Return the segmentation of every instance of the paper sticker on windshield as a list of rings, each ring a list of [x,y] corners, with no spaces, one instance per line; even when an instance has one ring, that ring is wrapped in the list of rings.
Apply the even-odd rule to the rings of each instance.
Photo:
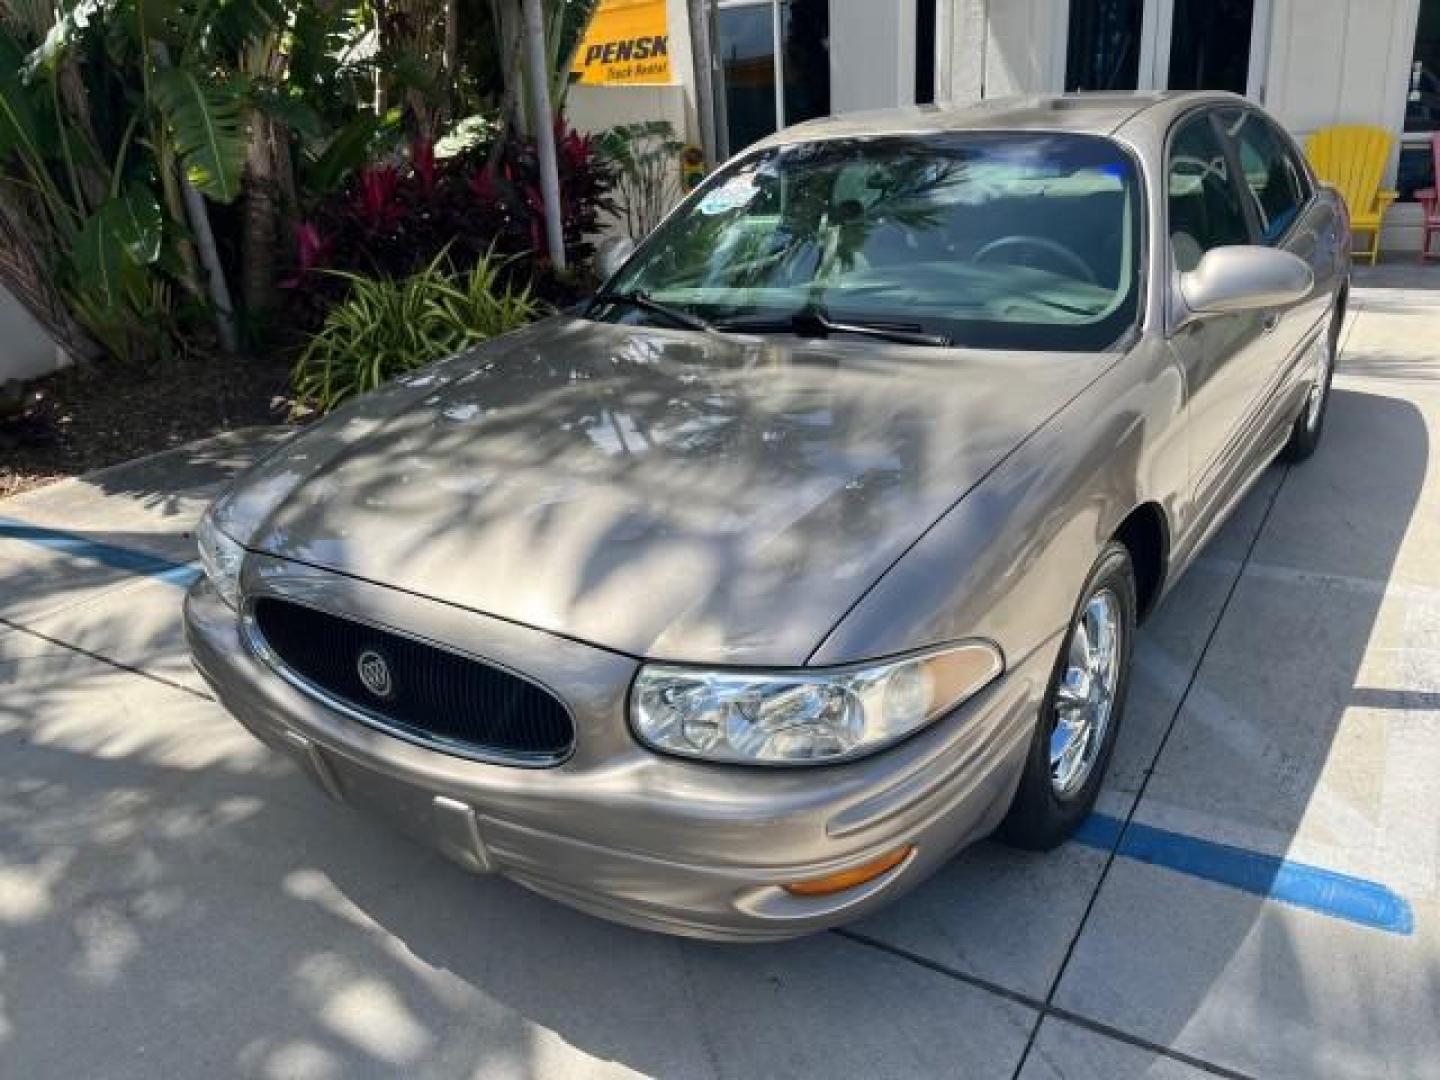
[[[720,186],[703,197],[697,208],[701,214],[714,215],[738,209],[748,204],[758,192],[752,175],[747,173],[733,177]]]

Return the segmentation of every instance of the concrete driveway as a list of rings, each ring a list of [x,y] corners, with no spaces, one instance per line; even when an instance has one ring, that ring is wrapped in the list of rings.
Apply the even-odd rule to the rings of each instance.
[[[189,530],[211,491],[275,434],[222,439],[0,503],[0,1075],[20,1077],[687,1076],[1229,1077],[1440,1077],[1440,483],[1431,431],[1440,431],[1440,307],[1407,293],[1374,291],[1358,296],[1323,449],[1309,465],[1272,471],[1145,631],[1129,713],[1109,786],[1080,839],[1045,857],[982,844],[880,918],[781,947],[710,946],[628,931],[573,913],[500,880],[472,877],[328,800],[219,711],[187,664],[177,620],[181,589],[194,573]]]

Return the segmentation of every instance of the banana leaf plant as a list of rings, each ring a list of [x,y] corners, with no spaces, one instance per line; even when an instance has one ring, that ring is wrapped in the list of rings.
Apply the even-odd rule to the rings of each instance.
[[[79,323],[107,352],[138,360],[174,340],[179,316],[176,287],[213,317],[222,346],[234,348],[235,334],[229,288],[210,225],[208,203],[230,203],[242,193],[253,102],[252,86],[236,71],[233,59],[250,41],[272,33],[285,15],[281,0],[82,0],[45,26],[0,23],[0,199],[25,208],[32,227],[49,240],[36,248],[53,252],[53,277]]]

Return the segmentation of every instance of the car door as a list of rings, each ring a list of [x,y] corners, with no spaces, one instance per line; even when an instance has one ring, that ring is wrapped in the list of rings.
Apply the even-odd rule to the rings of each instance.
[[[1295,143],[1270,120],[1254,109],[1238,107],[1218,110],[1218,119],[1235,156],[1258,230],[1258,242],[1293,254],[1311,266],[1317,285],[1308,301],[1276,311],[1280,321],[1272,335],[1274,368],[1259,423],[1278,423],[1293,414],[1296,398],[1304,393],[1315,359],[1311,349],[1321,332],[1344,269],[1339,240],[1342,224],[1331,205],[1317,198]]]
[[[1186,417],[1191,479],[1191,528],[1196,532],[1206,532],[1210,521],[1228,504],[1228,495],[1244,481],[1246,465],[1253,455],[1253,431],[1263,399],[1277,368],[1274,334],[1279,324],[1278,312],[1261,310],[1206,316],[1185,320],[1171,333],[1170,344],[1185,376],[1187,391]],[[1213,108],[1206,108],[1184,115],[1171,131],[1165,162],[1167,228],[1172,275],[1193,271],[1205,253],[1220,247],[1254,243],[1255,224]]]

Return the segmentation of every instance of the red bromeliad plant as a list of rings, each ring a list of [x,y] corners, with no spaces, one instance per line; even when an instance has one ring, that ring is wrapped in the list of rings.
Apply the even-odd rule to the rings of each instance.
[[[311,223],[306,222],[295,225],[295,274],[277,284],[283,289],[295,289],[313,272],[330,265],[334,245]]]
[[[412,143],[410,159],[413,172],[420,185],[422,193],[428,198],[434,195],[437,178],[435,148],[433,140],[426,137],[419,137]]]
[[[378,161],[361,170],[338,192],[322,201],[297,228],[293,275],[286,285],[307,285],[293,290],[303,323],[311,324],[344,283],[323,271],[334,270],[399,279],[423,268],[447,249],[457,270],[464,271],[487,251],[516,256],[509,272],[530,278],[539,297],[564,303],[578,292],[576,285],[555,277],[544,254],[545,225],[537,155],[533,143],[511,138],[492,169],[487,163],[489,147],[479,146],[462,155],[438,160],[431,140],[417,139],[403,165]],[[584,268],[594,251],[589,239],[598,228],[601,212],[609,209],[614,176],[589,137],[557,124],[556,132],[564,235],[571,264]]]
[[[363,228],[374,235],[392,232],[403,222],[407,209],[396,198],[399,181],[399,173],[395,166],[388,164],[370,164],[360,171],[353,199],[353,210]]]

